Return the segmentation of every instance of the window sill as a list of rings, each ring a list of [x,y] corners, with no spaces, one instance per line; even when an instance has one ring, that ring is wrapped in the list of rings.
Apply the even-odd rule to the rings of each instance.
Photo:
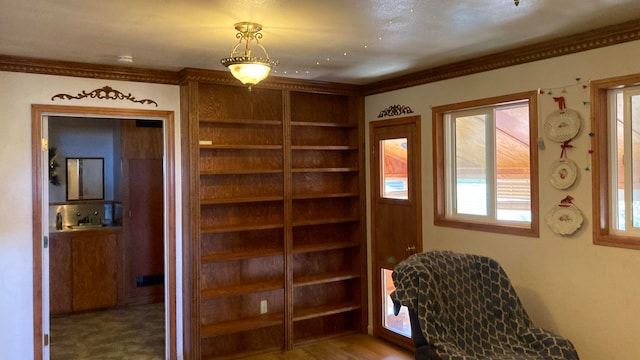
[[[640,239],[636,237],[625,236],[619,235],[601,235],[595,234],[593,240],[593,244],[596,245],[616,247],[623,248],[640,250]]]
[[[434,225],[438,226],[455,228],[469,230],[513,235],[539,238],[539,231],[538,227],[532,224],[526,227],[522,226],[508,225],[479,223],[441,218],[436,218],[434,221]]]

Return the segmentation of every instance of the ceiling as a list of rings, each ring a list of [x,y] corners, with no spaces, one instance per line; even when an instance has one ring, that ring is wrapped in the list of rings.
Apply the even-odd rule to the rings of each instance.
[[[272,73],[277,76],[354,84],[367,84],[414,72],[620,23],[640,18],[640,0],[521,0],[518,6],[511,0],[192,0],[121,0],[99,1],[75,0],[0,0],[0,54],[25,57],[176,71],[187,67],[217,70],[225,70],[218,60],[228,56],[236,42],[234,24],[241,21],[251,21],[263,24],[263,43],[271,58],[280,61]],[[117,62],[120,55],[132,56],[132,64]]]

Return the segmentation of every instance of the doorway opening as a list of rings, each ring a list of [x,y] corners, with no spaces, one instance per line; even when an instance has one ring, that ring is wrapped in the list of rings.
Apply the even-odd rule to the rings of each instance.
[[[117,316],[142,317],[155,312],[158,316],[155,321],[163,331],[164,345],[156,349],[161,359],[173,359],[177,358],[176,343],[176,282],[175,175],[174,114],[170,111],[32,105],[34,261],[34,306],[35,358],[54,359],[51,346],[56,343],[56,333],[52,334],[51,316],[57,314],[90,317],[95,310],[103,317],[112,310],[120,311]],[[104,120],[117,130],[117,148],[107,169],[110,175],[109,183],[105,181],[102,198],[80,201],[68,199],[55,192],[59,189],[49,185],[51,177],[51,155],[49,144],[50,122],[66,119],[77,124],[95,124]],[[124,135],[132,125],[141,123],[153,125],[157,131],[156,149],[159,153],[155,160],[141,161],[137,155],[129,158],[120,155],[120,149],[150,148],[150,143]],[[138,205],[151,202],[156,213],[149,214],[155,224],[145,226],[135,215],[141,209],[134,206],[123,209],[124,203]],[[155,237],[156,246],[141,244],[129,239]],[[96,132],[89,130],[82,141],[95,145],[95,139],[88,139]],[[58,167],[58,180],[66,177],[65,165]],[[127,253],[142,254],[142,259],[132,259]],[[129,281],[136,272],[144,274]],[[60,264],[69,271],[60,273]],[[60,293],[68,294],[60,303]],[[68,279],[60,279],[60,274],[67,274]],[[58,163],[66,163],[65,159],[58,159]],[[83,139],[82,129],[77,137]],[[51,262],[53,255],[59,260]],[[156,201],[148,196],[155,194]]]

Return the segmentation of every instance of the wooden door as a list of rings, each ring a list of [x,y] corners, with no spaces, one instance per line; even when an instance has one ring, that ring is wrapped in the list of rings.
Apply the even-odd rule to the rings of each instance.
[[[121,122],[122,193],[123,203],[123,269],[122,290],[124,303],[148,303],[162,300],[163,295],[164,255],[164,229],[163,136],[162,123],[158,121],[125,120]]]
[[[391,277],[392,270],[401,261],[413,253],[422,251],[421,215],[420,134],[420,116],[372,122],[370,126],[371,170],[372,252],[373,256],[374,324],[374,334],[401,345],[411,348],[410,333],[410,326],[405,308],[399,317],[393,314],[393,307],[388,295],[394,289]]]
[[[162,279],[164,272],[164,241],[163,227],[164,221],[162,159],[130,159],[126,161],[127,166],[128,198],[127,214],[128,222],[127,230],[129,239],[128,245],[126,249],[128,260],[126,268],[127,284],[126,293],[128,297],[136,297],[163,294]]]

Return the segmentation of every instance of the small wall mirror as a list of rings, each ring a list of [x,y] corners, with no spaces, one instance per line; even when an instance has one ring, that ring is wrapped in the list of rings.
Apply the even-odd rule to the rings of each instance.
[[[67,201],[78,200],[102,200],[104,197],[104,158],[66,158],[67,190]]]

